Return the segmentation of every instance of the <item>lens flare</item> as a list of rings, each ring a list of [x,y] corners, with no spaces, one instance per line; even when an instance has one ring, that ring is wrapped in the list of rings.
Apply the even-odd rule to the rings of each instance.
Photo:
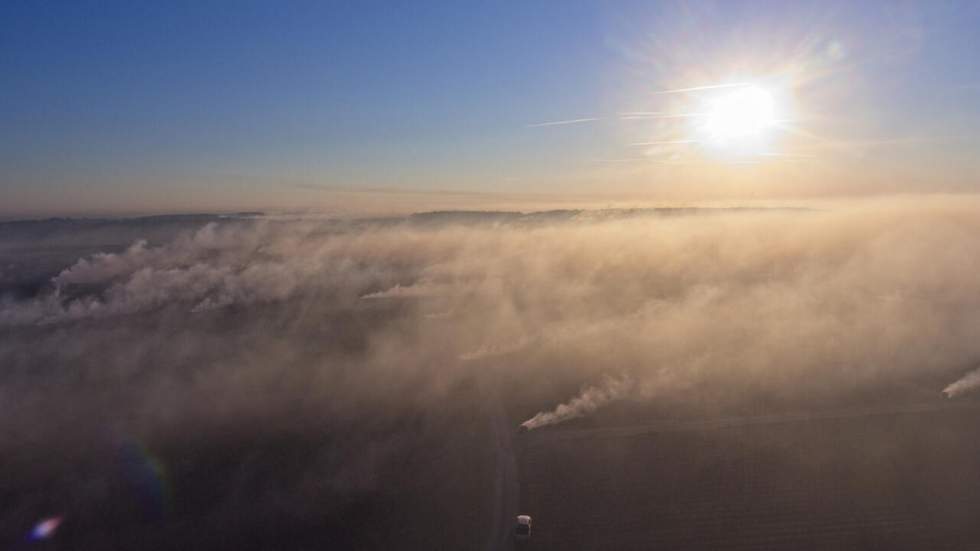
[[[140,497],[146,514],[153,518],[158,518],[164,516],[170,508],[171,498],[171,488],[165,463],[145,445],[138,441],[133,440],[126,443],[122,448],[120,458],[124,473]]]
[[[62,522],[63,517],[59,516],[44,518],[35,525],[30,534],[30,539],[37,541],[51,538],[55,533]]]

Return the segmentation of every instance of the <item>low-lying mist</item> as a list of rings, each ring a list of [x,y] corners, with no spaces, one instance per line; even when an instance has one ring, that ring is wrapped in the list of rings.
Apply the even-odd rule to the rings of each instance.
[[[581,392],[547,404],[522,424],[529,430],[584,416],[617,401],[654,402],[695,392],[734,401],[763,393],[790,401],[934,377],[949,383],[976,367],[980,352],[980,202],[973,197],[841,202],[832,208],[783,210],[571,211],[529,215],[452,213],[375,221],[287,220],[260,217],[211,221],[154,244],[134,239],[125,249],[88,255],[65,264],[31,295],[7,293],[0,303],[0,399],[8,413],[0,423],[7,468],[57,441],[75,451],[94,441],[140,441],[162,449],[191,441],[195,432],[229,439],[252,432],[314,434],[347,426],[316,452],[322,459],[297,468],[339,493],[372,487],[386,457],[403,444],[396,438],[371,438],[419,411],[437,412],[465,383],[507,371],[510,385],[532,384],[548,377],[579,381]],[[980,376],[969,375],[945,389],[951,397],[980,386]],[[309,480],[299,475],[284,492],[301,492]],[[444,412],[454,415],[480,404],[463,401]]]

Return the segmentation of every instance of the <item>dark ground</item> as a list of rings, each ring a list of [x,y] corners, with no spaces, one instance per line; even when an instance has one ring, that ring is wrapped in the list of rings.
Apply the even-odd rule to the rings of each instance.
[[[17,455],[0,458],[0,496],[5,504],[0,534],[3,549],[118,550],[221,549],[466,549],[484,545],[494,506],[492,437],[481,413],[449,407],[443,412],[420,412],[395,423],[383,423],[370,434],[357,436],[340,429],[272,423],[249,431],[227,431],[215,426],[185,427],[185,433],[152,450],[164,470],[160,481],[149,471],[141,450],[94,441],[81,451],[71,442],[25,445]],[[26,537],[36,520],[52,514],[63,515],[65,520],[52,540],[29,543]],[[474,393],[460,388],[461,397],[474,399]],[[442,413],[459,414],[440,422]]]
[[[934,401],[804,414],[667,422],[603,428],[598,420],[531,432],[521,437],[522,510],[534,517],[534,537],[526,549],[910,549],[977,549],[980,544],[980,449],[980,403],[952,403],[939,396]]]

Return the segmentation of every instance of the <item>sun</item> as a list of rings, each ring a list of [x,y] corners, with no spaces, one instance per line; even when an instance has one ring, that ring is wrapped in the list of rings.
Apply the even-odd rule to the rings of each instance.
[[[757,86],[745,86],[716,97],[707,104],[701,128],[703,140],[706,144],[729,150],[753,149],[763,143],[769,132],[775,125],[775,101],[771,93]]]

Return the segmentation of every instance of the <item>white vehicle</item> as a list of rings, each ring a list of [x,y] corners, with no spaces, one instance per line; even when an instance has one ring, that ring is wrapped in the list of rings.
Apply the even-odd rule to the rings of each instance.
[[[530,516],[526,515],[519,515],[516,517],[515,534],[515,538],[520,539],[528,539],[530,535],[532,520]]]

